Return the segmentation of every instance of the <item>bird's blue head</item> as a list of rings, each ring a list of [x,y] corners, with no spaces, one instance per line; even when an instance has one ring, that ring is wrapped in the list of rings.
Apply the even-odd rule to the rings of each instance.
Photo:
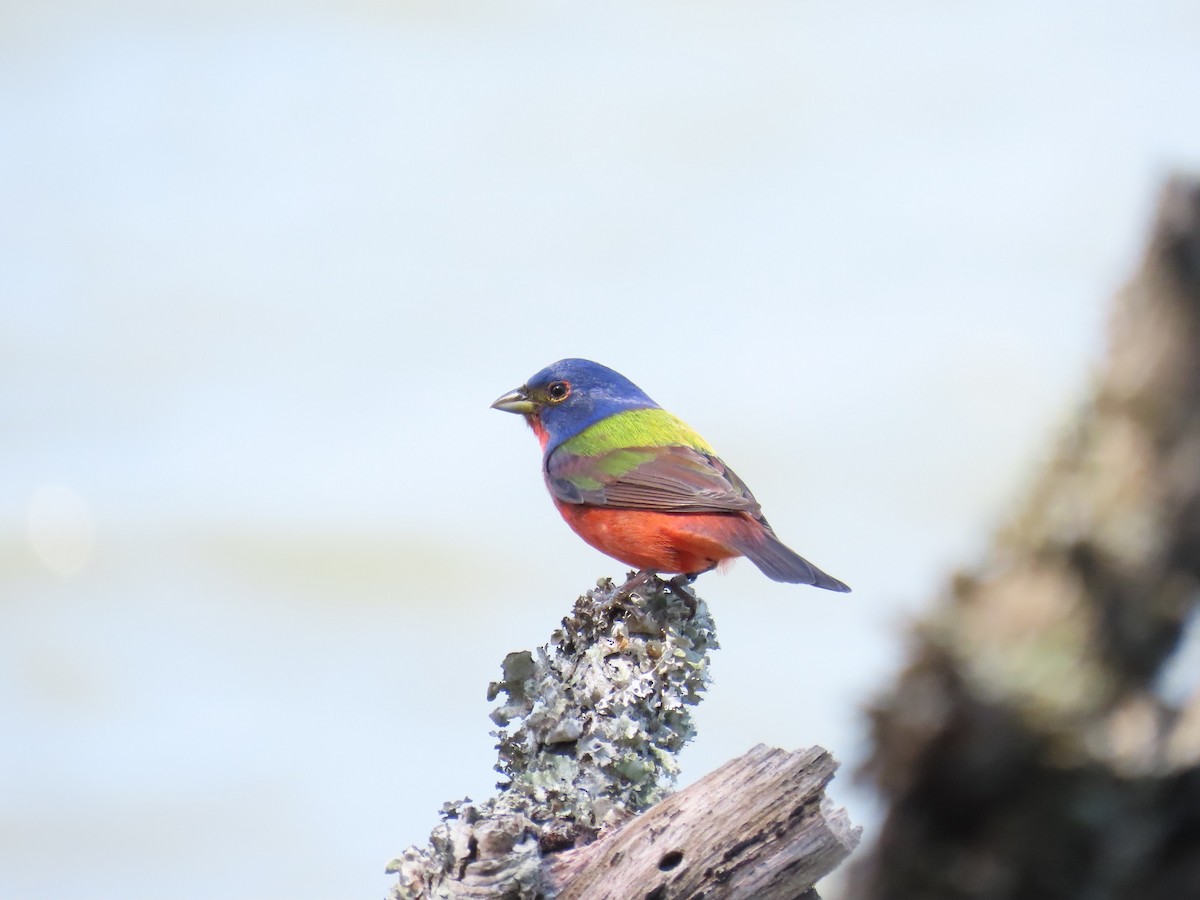
[[[547,454],[594,423],[616,413],[637,409],[658,408],[657,404],[632,382],[612,369],[587,359],[569,358],[553,363],[532,376],[523,386],[502,396],[491,407],[504,411],[523,414],[535,432]]]

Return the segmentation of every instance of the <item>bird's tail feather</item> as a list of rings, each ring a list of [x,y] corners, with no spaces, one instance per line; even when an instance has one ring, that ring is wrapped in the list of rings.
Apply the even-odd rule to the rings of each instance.
[[[733,541],[735,547],[756,565],[769,578],[782,582],[806,584],[833,591],[850,592],[849,586],[827,574],[797,554],[785,545],[767,527],[755,529],[755,533],[740,535]]]

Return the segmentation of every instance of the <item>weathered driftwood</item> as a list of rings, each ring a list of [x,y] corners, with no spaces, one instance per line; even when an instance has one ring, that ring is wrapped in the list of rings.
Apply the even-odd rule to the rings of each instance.
[[[1182,716],[1156,682],[1200,598],[1200,184],[1176,179],[1165,189],[1152,239],[1138,274],[1116,300],[1109,355],[1097,378],[1092,398],[1011,525],[1000,532],[985,563],[953,580],[937,608],[916,630],[911,663],[873,713],[875,750],[866,770],[890,804],[879,841],[857,869],[850,896],[857,898],[1119,898],[1158,900],[1200,897],[1200,755],[1195,710]]]
[[[828,753],[819,747],[790,752],[758,745],[599,841],[549,858],[545,879],[547,895],[563,900],[624,900],[628,898],[704,898],[708,900],[794,900],[812,888],[816,881],[834,869],[856,847],[861,831],[851,827],[843,809],[831,809],[823,793],[837,766]]]
[[[394,900],[439,898],[508,898],[512,900],[631,898],[798,898],[848,854],[859,838],[842,811],[828,808],[823,792],[837,765],[821,748],[790,753],[758,747],[667,801],[678,769],[676,754],[694,734],[689,707],[698,702],[708,680],[709,652],[717,646],[706,605],[684,583],[650,578],[618,587],[607,580],[581,598],[548,643],[535,653],[512,653],[504,660],[502,680],[492,685],[488,696],[508,698],[493,712],[503,781],[498,796],[477,804],[468,800],[447,804],[426,848],[409,848],[387,868],[398,876]]]

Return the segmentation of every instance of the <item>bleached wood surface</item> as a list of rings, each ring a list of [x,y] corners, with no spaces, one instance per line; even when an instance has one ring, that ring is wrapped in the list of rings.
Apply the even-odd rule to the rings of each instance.
[[[850,826],[844,810],[832,808],[823,793],[838,764],[820,747],[788,752],[759,745],[594,844],[549,857],[544,879],[547,895],[562,900],[619,900],[703,897],[707,900],[796,900],[845,859],[858,843],[860,830]]]

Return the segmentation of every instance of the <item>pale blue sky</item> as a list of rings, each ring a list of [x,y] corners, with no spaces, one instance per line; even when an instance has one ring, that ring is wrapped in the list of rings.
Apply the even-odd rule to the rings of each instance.
[[[821,742],[847,763],[834,790],[869,825],[872,807],[848,776],[862,754],[859,706],[886,684],[902,653],[901,624],[934,595],[948,566],[968,563],[1082,391],[1103,341],[1105,301],[1135,264],[1159,181],[1174,167],[1200,167],[1200,9],[1190,2],[617,4],[105,3],[11,3],[0,9],[0,770],[0,896],[28,898],[377,898],[390,887],[383,863],[427,834],[444,799],[486,795],[494,778],[484,692],[507,651],[537,645],[594,578],[624,572],[571,535],[543,494],[533,436],[487,403],[553,359],[582,354],[614,366],[702,432],[753,488],[784,540],[856,589],[848,598],[769,582],[748,564],[700,581],[723,643],[684,772],[691,780],[759,741],[791,747]]]

